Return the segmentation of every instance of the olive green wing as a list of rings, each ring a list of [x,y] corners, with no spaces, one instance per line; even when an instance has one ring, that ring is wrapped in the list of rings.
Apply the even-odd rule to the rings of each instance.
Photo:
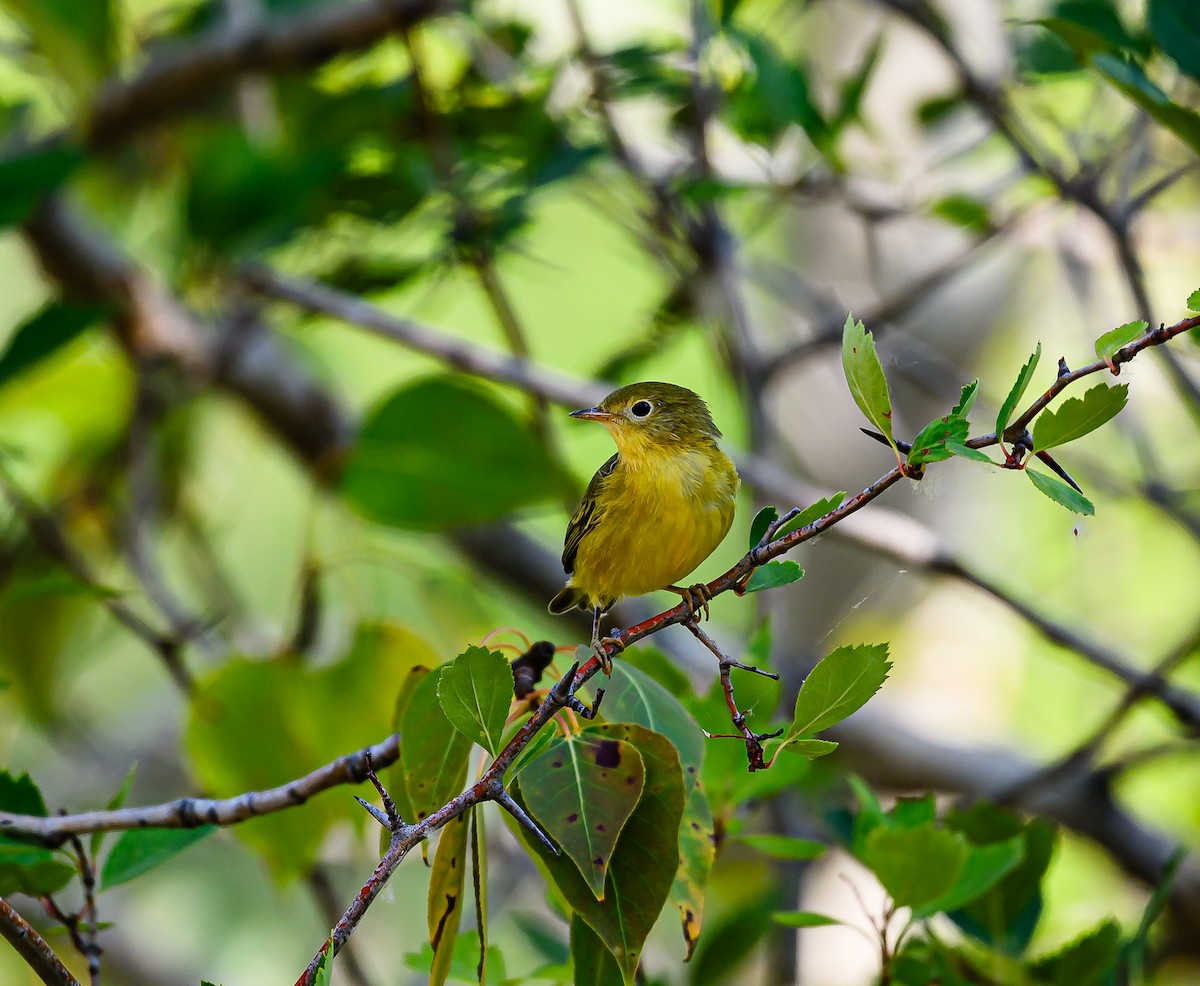
[[[567,527],[562,562],[565,572],[569,575],[573,574],[575,569],[575,560],[579,546],[585,535],[595,527],[599,520],[598,506],[600,494],[618,463],[619,455],[615,454],[604,463],[591,479],[579,504]]]

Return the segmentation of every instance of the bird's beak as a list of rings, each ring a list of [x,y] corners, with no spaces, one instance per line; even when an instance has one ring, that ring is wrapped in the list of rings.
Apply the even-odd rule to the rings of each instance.
[[[603,422],[611,420],[618,416],[605,411],[598,407],[592,407],[590,408],[582,409],[569,412],[569,417],[585,420],[593,420]]]

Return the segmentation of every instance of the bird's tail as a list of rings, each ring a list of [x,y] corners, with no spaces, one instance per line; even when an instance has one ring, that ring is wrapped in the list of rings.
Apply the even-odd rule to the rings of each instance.
[[[556,594],[548,604],[548,609],[551,614],[560,615],[576,608],[586,609],[590,608],[586,594],[580,587],[568,584]]]

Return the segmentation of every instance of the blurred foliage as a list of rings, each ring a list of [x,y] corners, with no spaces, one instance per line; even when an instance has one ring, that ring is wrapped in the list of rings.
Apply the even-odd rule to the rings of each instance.
[[[352,51],[312,37],[302,56],[205,87],[103,139],[123,83],[247,30],[281,34],[353,6],[325,0],[0,0],[0,219],[6,334],[0,368],[0,766],[0,810],[33,815],[270,789],[397,732],[401,754],[382,776],[405,820],[419,821],[459,793],[517,732],[567,662],[533,662],[527,635],[574,639],[510,569],[534,566],[518,540],[527,535],[555,556],[566,504],[610,449],[503,386],[252,295],[242,265],[269,265],[367,298],[467,345],[497,346],[587,379],[678,378],[704,393],[731,439],[800,472],[795,434],[830,453],[822,488],[856,490],[880,465],[846,459],[863,414],[909,477],[969,474],[959,494],[937,486],[939,535],[964,530],[970,561],[1021,586],[1021,596],[1152,653],[1191,631],[1200,450],[1184,425],[1194,394],[1169,402],[1149,374],[1073,393],[1024,426],[1011,424],[1052,379],[1041,345],[1108,361],[1156,322],[1144,297],[1176,316],[1195,280],[1196,153],[1200,153],[1200,15],[1193,0],[996,0],[973,12],[917,0],[859,7],[766,0],[638,4],[460,4]],[[1009,701],[1007,732],[1047,755],[1071,749],[1121,693],[1091,672],[1065,671],[1027,634],[927,587],[897,604],[814,546],[804,563],[773,561],[713,607],[719,635],[742,662],[784,677],[736,676],[737,702],[765,743],[770,770],[748,772],[721,681],[644,644],[619,659],[595,723],[563,716],[534,740],[506,776],[515,797],[563,852],[555,856],[525,827],[482,834],[491,807],[460,816],[398,872],[354,941],[386,981],[442,982],[695,983],[785,981],[814,954],[850,982],[1065,985],[1194,982],[1197,966],[1172,967],[1181,933],[1164,916],[1179,857],[1147,889],[1070,861],[1075,835],[983,800],[956,806],[854,773],[855,740],[823,735],[883,692],[902,707],[924,652],[1019,653],[1021,684],[983,684],[973,712],[986,724]],[[288,810],[215,829],[141,830],[54,847],[0,834],[0,893],[33,918],[46,895],[81,909],[88,867],[98,877],[106,982],[278,980],[307,963],[339,912],[374,866],[378,829],[340,787]],[[1141,709],[1123,725],[1103,795],[1128,768],[1138,815],[1190,847],[1200,838],[1194,734]],[[1044,261],[1081,299],[1088,336],[1065,334],[1040,282],[960,293],[947,305],[934,285],[903,304],[887,292],[950,243],[974,251],[995,240]],[[354,408],[351,439],[306,462],[270,416],[284,400],[247,394],[257,363],[229,365],[254,332],[279,348],[255,357],[331,397],[311,414]],[[738,528],[702,572],[710,577],[750,548],[821,522],[846,494],[803,505],[742,503]],[[1084,494],[1053,459],[1024,472],[1048,500],[1006,493],[997,458],[967,444],[981,423],[1001,436],[1004,465],[1054,449],[1082,468]],[[38,239],[48,200],[74,207],[110,265],[75,263]],[[142,270],[202,326],[181,357],[165,309],[147,301]],[[1059,509],[1114,519],[1068,562],[1052,545],[1069,523]],[[839,908],[822,880],[853,862],[872,903]],[[1087,259],[1112,246],[1135,302],[1115,301]],[[868,933],[864,962],[843,967],[831,937],[850,925]],[[835,399],[809,369],[828,354],[845,372]],[[973,75],[976,37],[996,44],[993,75]],[[470,546],[484,529],[505,545],[488,566]],[[1182,689],[1199,685],[1190,649],[1171,670]],[[24,984],[33,974],[0,951],[0,980]],[[86,968],[62,934],[50,940],[74,969]],[[355,975],[329,956],[317,982]],[[841,335],[808,333],[853,309]],[[758,332],[739,324],[738,279]],[[918,699],[894,728],[925,725]],[[1149,213],[1160,247],[1131,231]],[[917,71],[940,52],[945,72]]]

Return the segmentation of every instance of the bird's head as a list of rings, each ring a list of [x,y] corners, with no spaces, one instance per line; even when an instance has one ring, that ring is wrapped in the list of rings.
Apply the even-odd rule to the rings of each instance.
[[[714,423],[704,400],[691,390],[673,384],[660,382],[642,382],[623,387],[610,394],[597,406],[571,412],[572,417],[600,422],[609,430],[621,452],[632,452],[657,448],[666,449],[690,448],[698,444],[714,442],[721,434]]]

